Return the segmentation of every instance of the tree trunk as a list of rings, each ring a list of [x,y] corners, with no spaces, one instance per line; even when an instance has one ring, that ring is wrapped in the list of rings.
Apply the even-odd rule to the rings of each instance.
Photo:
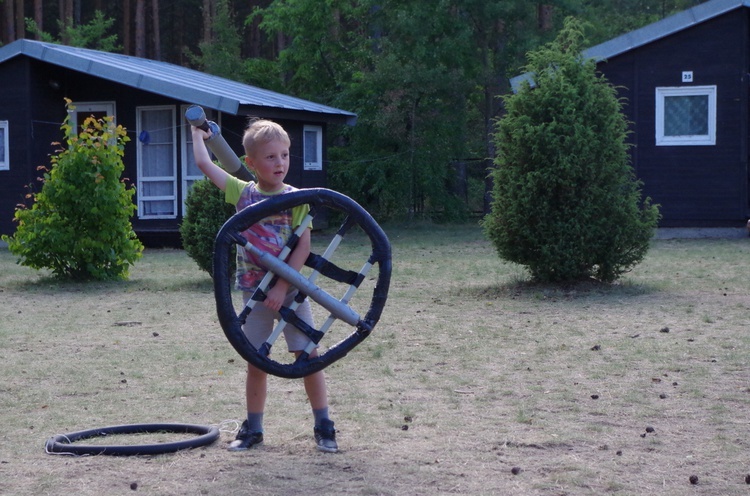
[[[72,0],[72,13],[73,25],[77,26],[82,23],[82,0]]]
[[[15,0],[15,30],[17,39],[21,39],[25,38],[25,28],[24,5],[24,0]],[[6,2],[10,2],[10,0],[5,0]]]
[[[65,0],[64,13],[65,11],[65,21],[66,25],[72,25],[74,17],[74,0]]]
[[[14,19],[13,10],[13,4],[10,0],[6,0],[3,4],[2,8],[3,14],[3,36],[2,36],[4,43],[9,43],[16,40]]]
[[[132,42],[131,19],[131,0],[123,0],[123,17],[122,21],[123,29],[123,53],[127,55],[132,54]]]
[[[38,28],[38,31],[34,38],[40,41],[41,37],[40,32],[43,31],[43,0],[34,0],[33,9],[34,7],[34,20]]]
[[[153,34],[153,60],[161,60],[161,52],[160,29],[159,2],[158,0],[152,0],[152,12]]]
[[[71,26],[73,15],[73,0],[59,0],[58,5],[59,9],[60,29],[60,39],[63,44],[68,44],[70,40],[66,30]]]
[[[65,0],[58,0],[58,18],[60,22],[59,26],[60,28],[60,38],[62,43],[66,43],[66,37],[64,31],[66,25],[65,16]]]
[[[260,21],[257,17],[252,20],[252,24],[247,26],[248,37],[249,41],[249,52],[248,54],[250,58],[257,58],[261,56],[262,52],[262,37],[259,26]]]
[[[552,20],[553,6],[548,4],[538,4],[537,9],[537,14],[538,26],[541,31],[549,31],[553,26]]]
[[[189,14],[185,12],[185,9],[174,9],[170,11],[170,16],[166,23],[171,26],[172,36],[171,40],[166,44],[174,49],[170,50],[173,57],[177,58],[171,62],[181,65],[188,66],[185,54],[187,46],[186,38],[191,38],[190,34],[186,33],[188,24],[186,20]]]
[[[145,0],[136,0],[135,15],[135,56],[145,58],[146,56],[146,47],[145,24]]]
[[[202,41],[206,43],[210,42],[212,38],[212,4],[211,0],[203,0],[203,34]]]

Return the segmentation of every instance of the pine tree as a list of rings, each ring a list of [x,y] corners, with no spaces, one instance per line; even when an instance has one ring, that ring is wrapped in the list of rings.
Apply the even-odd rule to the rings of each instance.
[[[483,221],[485,233],[494,244],[501,258],[526,266],[533,279],[542,282],[557,282],[583,280],[591,277],[606,282],[614,281],[644,258],[659,217],[658,206],[650,204],[650,198],[642,199],[640,182],[636,179],[630,164],[627,141],[628,125],[614,87],[596,72],[596,63],[581,54],[583,39],[579,22],[570,17],[555,41],[529,54],[526,70],[534,76],[534,88],[527,84],[517,94],[506,97],[507,114],[500,120],[494,137],[498,153],[495,163],[492,211]]]

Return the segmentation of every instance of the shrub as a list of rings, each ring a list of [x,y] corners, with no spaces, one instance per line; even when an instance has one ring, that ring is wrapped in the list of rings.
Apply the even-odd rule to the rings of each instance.
[[[194,183],[186,199],[186,214],[180,226],[180,232],[183,246],[186,252],[198,265],[201,269],[212,275],[213,266],[214,241],[218,232],[228,218],[235,213],[235,207],[225,201],[223,192],[207,179],[203,179]]]
[[[69,122],[70,112],[61,127],[68,147],[52,157],[50,169],[45,173],[41,192],[30,195],[34,203],[28,209],[24,204],[16,209],[14,219],[19,225],[13,236],[3,236],[13,254],[20,257],[18,263],[36,269],[50,268],[55,276],[77,280],[93,279],[98,280],[127,279],[129,267],[141,256],[143,247],[133,231],[130,218],[137,208],[132,201],[135,190],[122,180],[124,145],[129,140],[122,126],[114,126],[112,116],[101,119],[87,118],[80,133],[76,134]],[[70,101],[66,99],[66,108],[72,108]]]
[[[580,55],[581,33],[577,22],[567,19],[563,30],[553,43],[530,54],[527,70],[534,75],[534,89],[527,84],[516,94],[505,98],[507,114],[499,121],[494,138],[498,152],[495,162],[492,211],[483,221],[485,232],[495,245],[501,258],[526,266],[534,279],[543,282],[573,281],[592,277],[610,283],[642,260],[646,253],[659,217],[658,207],[641,198],[640,183],[635,178],[628,156],[627,123],[615,89],[602,77],[597,75],[595,62]]]

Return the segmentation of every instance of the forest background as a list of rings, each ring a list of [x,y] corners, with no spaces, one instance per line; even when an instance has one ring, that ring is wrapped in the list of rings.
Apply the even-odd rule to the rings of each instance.
[[[3,45],[20,38],[38,39],[161,60],[241,82],[341,108],[359,114],[356,127],[341,126],[329,129],[328,186],[354,198],[379,219],[420,218],[455,221],[488,211],[490,186],[487,172],[495,154],[492,139],[496,119],[503,115],[503,96],[510,91],[508,79],[523,71],[526,53],[555,38],[565,18],[572,15],[583,22],[589,47],[703,2],[699,0],[492,0],[162,0],[2,0],[0,7],[0,41]]]

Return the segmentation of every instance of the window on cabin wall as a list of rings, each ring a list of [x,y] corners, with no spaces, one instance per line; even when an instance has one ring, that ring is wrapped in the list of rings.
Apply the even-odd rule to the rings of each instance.
[[[9,121],[5,120],[0,122],[0,170],[9,170],[10,166],[9,159],[9,140],[8,136],[9,132]]]
[[[304,155],[303,160],[304,166],[304,170],[322,170],[323,166],[322,161],[322,127],[318,126],[305,125],[303,132],[303,151]]]
[[[108,116],[115,116],[115,102],[109,101],[103,102],[73,102],[72,106],[75,108],[71,113],[69,122],[76,135],[80,134],[82,125],[86,118],[92,116],[96,119],[101,119]],[[113,119],[113,124],[116,124]]]
[[[684,87],[656,87],[656,146],[685,146],[716,145],[716,86],[686,86]]]
[[[182,185],[181,211],[183,216],[186,214],[185,206],[185,202],[190,189],[195,182],[205,177],[196,164],[192,148],[192,137],[190,125],[186,123],[180,127],[181,131]],[[221,123],[216,111],[212,109],[203,108],[207,119],[216,122],[221,128]],[[180,117],[184,117],[189,105],[183,105],[180,110]],[[209,149],[210,157],[215,161],[215,158]]]
[[[137,107],[137,158],[138,180],[137,192],[138,200],[138,217],[142,219],[176,218],[177,214],[177,181],[176,122],[175,106],[153,106],[151,107]]]

